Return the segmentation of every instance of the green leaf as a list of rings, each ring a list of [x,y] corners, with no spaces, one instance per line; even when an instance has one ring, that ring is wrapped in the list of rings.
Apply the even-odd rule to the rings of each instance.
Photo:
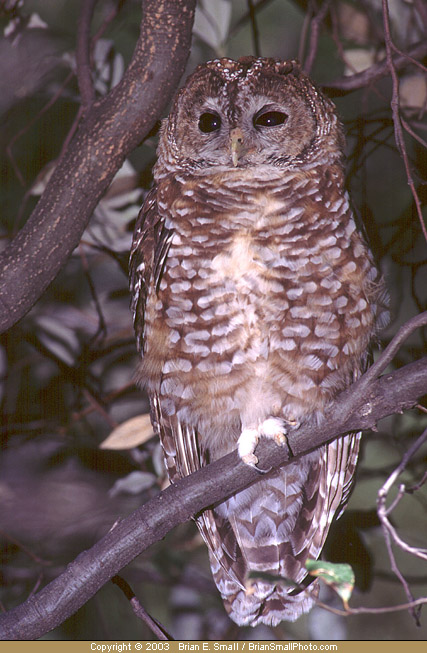
[[[348,602],[351,596],[355,582],[355,578],[353,570],[349,564],[343,563],[333,563],[309,559],[306,562],[305,566],[311,575],[320,578],[336,592],[341,598],[346,609],[348,608]]]

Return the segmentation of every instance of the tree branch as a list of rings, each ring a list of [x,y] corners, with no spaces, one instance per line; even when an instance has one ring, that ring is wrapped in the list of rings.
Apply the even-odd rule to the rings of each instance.
[[[130,603],[133,611],[135,615],[149,627],[159,640],[173,640],[171,636],[157,620],[150,616],[141,604],[130,586],[125,579],[118,575],[116,575],[111,579],[113,584],[117,585],[122,591]]]
[[[378,63],[371,66],[362,72],[347,76],[342,77],[321,86],[323,90],[328,93],[331,97],[362,88],[374,83],[389,73],[389,65],[386,58]],[[400,70],[412,64],[414,59],[421,59],[427,55],[427,42],[423,41],[409,48],[407,54],[397,55],[393,57],[393,65],[396,70]]]
[[[34,639],[53,629],[74,613],[98,591],[103,585],[144,550],[161,539],[175,526],[190,519],[204,509],[223,500],[258,480],[261,472],[244,464],[235,451],[169,487],[125,519],[115,524],[103,539],[77,557],[59,577],[19,606],[0,616],[0,637],[7,639]],[[257,449],[260,470],[272,470],[292,460],[343,434],[364,429],[375,428],[377,421],[384,417],[411,408],[427,390],[427,357],[379,378],[370,377],[369,384],[364,383],[364,376],[339,396],[320,425],[305,425],[287,436],[289,447],[279,448],[271,442],[262,441]],[[427,323],[427,312],[416,318],[418,325]],[[407,336],[411,329],[406,329]]]
[[[106,96],[90,108],[78,131],[58,165],[35,209],[25,225],[0,255],[0,332],[5,331],[26,314],[53,280],[78,243],[95,207],[128,153],[134,149],[150,131],[171,98],[183,72],[189,53],[194,12],[195,0],[143,0],[143,16],[139,38],[130,64],[120,83]]]
[[[329,10],[331,4],[330,0],[324,0],[319,10],[310,22],[310,37],[308,53],[303,66],[304,71],[309,75],[314,63],[317,52],[321,26]]]
[[[382,0],[382,6],[386,53],[386,58],[390,73],[392,82],[392,94],[391,105],[393,120],[395,137],[395,141],[403,161],[409,186],[411,190],[416,208],[422,231],[426,242],[427,242],[427,228],[424,222],[422,211],[421,203],[417,193],[411,171],[405,142],[403,134],[400,116],[400,108],[399,81],[395,67],[393,63],[393,45],[391,35],[388,0]]]
[[[363,607],[355,608],[340,609],[334,608],[318,600],[316,601],[316,605],[336,615],[344,617],[348,617],[352,615],[369,614],[382,614],[393,613],[397,611],[408,610],[421,606],[427,603],[427,598],[423,597],[408,603],[376,608]]]
[[[410,604],[415,600],[410,589],[409,584],[400,570],[393,551],[392,544],[392,539],[403,551],[427,560],[427,549],[412,547],[401,539],[389,518],[391,513],[399,503],[405,492],[405,485],[401,484],[397,495],[391,505],[387,509],[386,502],[388,493],[399,475],[401,474],[412,457],[417,451],[427,440],[427,428],[422,435],[410,447],[403,457],[400,463],[380,489],[377,496],[377,513],[380,520],[391,565],[391,568],[396,575],[402,585]],[[419,619],[421,606],[413,607],[409,608],[415,620],[417,626],[421,625]]]
[[[90,28],[94,10],[97,0],[83,0],[81,4],[80,14],[78,22],[76,52],[77,78],[84,114],[90,108],[95,100],[95,90],[92,78],[91,63],[91,45]]]

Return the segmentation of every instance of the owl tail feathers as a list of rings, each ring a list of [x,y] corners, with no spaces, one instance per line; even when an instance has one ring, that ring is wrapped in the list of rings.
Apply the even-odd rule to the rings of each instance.
[[[292,588],[281,583],[265,582],[261,580],[248,580],[247,589],[243,589],[229,578],[225,571],[212,555],[210,555],[212,571],[215,582],[221,594],[225,608],[231,619],[240,626],[250,626],[254,627],[262,623],[272,626],[276,626],[283,621],[294,621],[312,609],[318,595],[319,588],[316,580],[299,593],[293,593]]]

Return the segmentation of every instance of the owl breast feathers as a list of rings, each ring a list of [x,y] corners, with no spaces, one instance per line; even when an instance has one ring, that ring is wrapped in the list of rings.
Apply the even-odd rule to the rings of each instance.
[[[356,229],[344,184],[343,161],[344,137],[332,103],[314,85],[295,61],[247,58],[214,60],[197,68],[177,95],[169,116],[163,123],[154,176],[155,182],[138,217],[131,256],[132,307],[138,347],[142,357],[138,380],[148,388],[153,422],[161,438],[170,479],[179,479],[236,448],[245,463],[256,465],[255,447],[261,435],[283,443],[287,431],[308,423],[321,423],[330,402],[366,368],[370,341],[387,321],[386,296],[383,283],[361,234]],[[213,575],[230,617],[241,626],[294,620],[313,606],[319,588],[306,577],[305,560],[319,557],[333,517],[346,503],[356,467],[360,434],[340,438],[274,473],[198,517],[198,526],[209,550]]]

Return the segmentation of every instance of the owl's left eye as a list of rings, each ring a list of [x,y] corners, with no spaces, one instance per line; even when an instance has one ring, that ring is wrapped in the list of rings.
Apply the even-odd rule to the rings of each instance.
[[[221,126],[221,120],[220,116],[216,113],[212,112],[206,112],[200,115],[198,125],[200,130],[204,133],[210,133],[218,130]]]
[[[267,112],[256,114],[254,117],[253,122],[255,127],[269,127],[278,126],[284,123],[288,117],[286,113],[278,111],[265,111]]]

